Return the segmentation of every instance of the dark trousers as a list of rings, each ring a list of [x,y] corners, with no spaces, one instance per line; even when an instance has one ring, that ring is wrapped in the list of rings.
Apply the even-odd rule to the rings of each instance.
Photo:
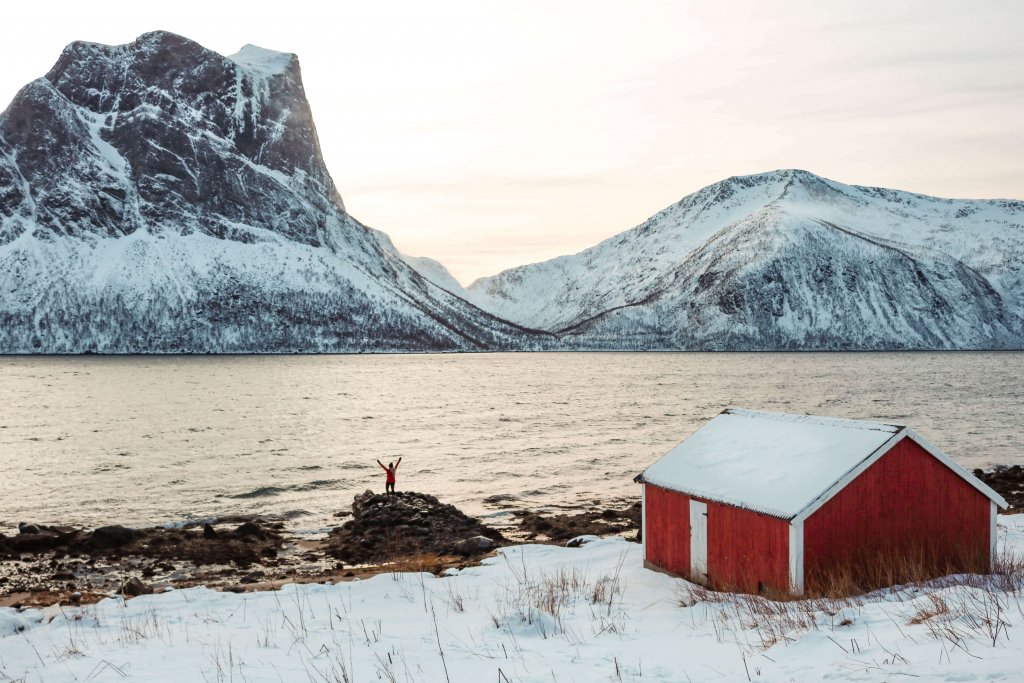
[[[395,492],[395,483],[393,482],[388,482],[390,483],[386,483],[386,493],[394,494]]]

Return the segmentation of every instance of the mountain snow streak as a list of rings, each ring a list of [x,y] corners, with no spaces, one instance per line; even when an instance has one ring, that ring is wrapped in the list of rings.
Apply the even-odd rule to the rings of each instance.
[[[1024,348],[1024,203],[1012,201],[958,201],[838,184],[798,170],[729,179],[694,193],[640,226],[573,256],[516,268],[463,288],[435,261],[402,257],[383,233],[367,228],[348,215],[323,161],[296,56],[249,46],[227,58],[171,33],[155,31],[119,47],[80,42],[69,45],[49,73],[23,88],[0,118],[0,353],[138,353],[535,350],[540,349],[945,349]]]
[[[548,339],[501,321],[427,281],[407,265],[383,233],[366,228],[348,215],[323,161],[296,57],[249,46],[227,58],[179,36],[157,31],[121,47],[73,42],[46,76],[24,87],[0,118],[0,352],[76,353],[469,350],[534,347]]]

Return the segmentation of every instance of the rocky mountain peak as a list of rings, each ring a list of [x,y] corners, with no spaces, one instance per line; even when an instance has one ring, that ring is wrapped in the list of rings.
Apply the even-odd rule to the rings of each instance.
[[[296,56],[249,45],[229,58],[173,33],[159,31],[144,34],[127,45],[111,46],[87,42],[70,43],[47,74],[22,90],[0,118],[0,149],[17,162],[18,171],[0,169],[0,183],[8,176],[11,194],[31,193],[6,203],[32,207],[34,234],[127,235],[141,228],[151,232],[200,232],[229,239],[252,240],[250,229],[273,232],[311,244],[322,244],[326,213],[345,209],[324,163]],[[0,243],[15,238],[28,224],[16,217],[0,226]]]
[[[348,216],[323,161],[296,56],[250,45],[227,57],[171,32],[152,32],[119,47],[79,41],[67,47],[51,70],[22,89],[0,117],[0,292],[0,353],[276,352],[376,350],[464,350],[550,343],[549,335],[535,334],[493,317],[423,278],[405,263],[387,237]]]

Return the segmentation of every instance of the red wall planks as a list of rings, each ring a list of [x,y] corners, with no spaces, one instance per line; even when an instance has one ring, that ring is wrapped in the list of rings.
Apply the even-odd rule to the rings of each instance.
[[[788,590],[788,555],[789,523],[742,509],[706,501],[708,506],[708,574],[713,586],[757,592],[759,583],[782,590]],[[690,568],[690,547],[689,496],[646,484],[646,516],[644,538],[647,561],[678,575],[688,576]]]
[[[905,438],[806,520],[804,526],[805,573],[810,578],[817,572],[868,565],[886,554],[912,557],[920,553],[964,569],[987,570],[989,556],[990,500],[911,440]]]
[[[673,573],[683,576],[689,575],[690,563],[689,500],[686,495],[663,489],[649,484],[645,484],[645,524],[643,541],[646,549],[646,561]]]
[[[743,509],[710,502],[708,506],[708,574],[714,587],[728,590],[733,589],[756,594],[760,584],[785,592],[789,587],[789,522]]]

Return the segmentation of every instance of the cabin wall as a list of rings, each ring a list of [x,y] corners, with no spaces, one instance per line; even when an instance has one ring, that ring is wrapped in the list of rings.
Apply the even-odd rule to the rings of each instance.
[[[686,495],[664,489],[645,483],[645,505],[644,538],[646,562],[681,576],[689,575],[690,565],[689,499]]]
[[[739,590],[754,593],[762,586],[784,591],[788,589],[788,558],[789,522],[695,497],[708,505],[708,577],[713,587]],[[690,571],[690,543],[689,496],[645,483],[645,522],[644,539],[647,562],[680,576],[688,576]]]
[[[986,571],[990,564],[990,500],[909,438],[905,438],[804,521],[804,574],[810,582],[828,573],[859,571],[871,574],[879,571],[878,565],[889,560],[976,571]]]
[[[789,522],[743,509],[708,501],[708,574],[713,586],[720,589],[756,593],[763,587],[785,592],[789,590]]]

